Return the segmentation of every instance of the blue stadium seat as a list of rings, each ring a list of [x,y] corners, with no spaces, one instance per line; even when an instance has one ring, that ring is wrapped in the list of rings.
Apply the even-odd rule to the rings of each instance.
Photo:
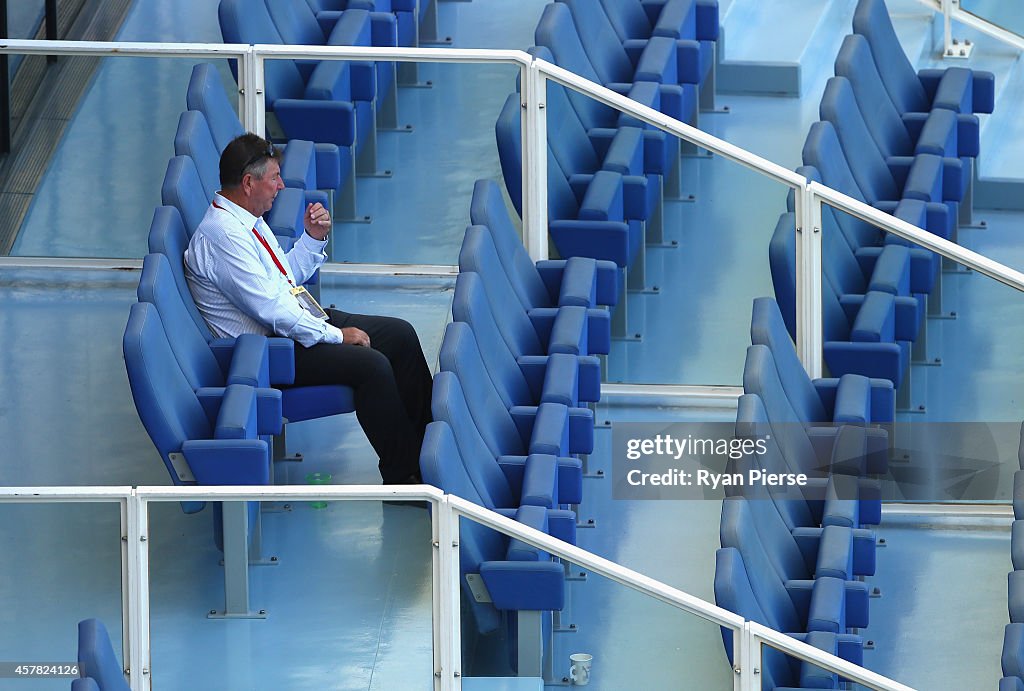
[[[828,81],[820,106],[821,119],[831,122],[840,141],[847,163],[865,199],[871,202],[897,202],[902,199],[916,199],[926,203],[945,202],[949,210],[948,232],[938,233],[946,239],[955,238],[956,222],[959,202],[964,188],[962,161],[958,158],[942,158],[929,153],[908,157],[883,157],[869,131],[857,104],[850,82],[843,77],[833,77]],[[933,224],[928,227],[935,233]]]
[[[863,429],[845,426],[836,434],[825,439],[828,443],[816,448],[785,393],[769,349],[761,344],[748,347],[744,368],[743,381],[745,393],[758,395],[764,404],[772,430],[772,435],[792,472],[800,473],[836,487],[841,499],[858,501],[856,508],[849,519],[836,523],[853,527],[881,522],[880,490],[877,482],[865,478],[865,474],[880,472],[882,465],[875,456],[867,454],[866,436]]]
[[[807,631],[810,612],[806,601],[808,582],[782,584],[769,572],[752,573],[736,548],[722,548],[717,551],[714,584],[716,604],[745,618],[786,633],[808,644],[857,664],[863,664],[863,641],[860,636],[843,632]],[[761,688],[778,690],[793,688],[840,688],[838,677],[811,664],[805,664],[767,650],[761,668]],[[722,628],[722,634],[728,658],[732,661],[734,657],[732,631]],[[843,582],[836,579],[824,579],[813,583],[819,583],[822,592],[829,588],[840,588]]]
[[[559,377],[563,381],[575,380],[573,406],[579,401],[594,402],[600,400],[600,363],[597,357],[555,352],[568,357],[553,358],[540,349],[526,348],[524,341],[507,341],[502,335],[497,323],[499,319],[490,306],[480,277],[472,272],[463,272],[458,275],[452,306],[454,320],[468,323],[473,329],[488,370],[495,381],[514,379],[515,367],[521,371],[520,378],[526,381],[530,390],[536,392],[545,391],[550,395],[556,395],[550,385],[544,388],[542,381],[550,376],[547,369],[550,362],[559,369],[566,368],[573,376]],[[505,400],[507,408],[517,404],[515,400]]]
[[[92,677],[83,677],[85,678],[73,679],[71,687],[72,691],[103,691]]]
[[[629,287],[643,287],[644,231],[642,220],[626,217],[622,175],[609,171],[599,171],[589,178],[585,189],[574,189],[555,158],[549,146],[547,155],[549,231],[560,256],[567,258],[577,256],[613,261],[622,269],[633,268],[626,276]],[[514,92],[507,99],[496,123],[496,133],[500,160],[507,190],[521,189],[522,156],[519,97]],[[518,197],[510,192],[513,201]]]
[[[78,622],[78,663],[80,676],[91,678],[100,691],[129,691],[129,686],[124,677],[124,669],[118,661],[107,630],[103,623],[96,619],[87,619]]]
[[[516,625],[524,631],[530,629],[536,644],[529,649],[519,648],[517,666],[520,676],[541,676],[541,661],[546,647],[551,655],[550,645],[544,646],[544,624],[539,612],[561,611],[565,604],[564,567],[550,559],[548,554],[517,539],[511,539],[474,521],[464,521],[459,540],[460,578],[476,628],[481,633],[494,632],[501,624],[501,612],[517,612]],[[424,482],[479,505],[494,509],[477,489],[475,473],[478,462],[463,455],[448,424],[436,420],[427,426],[420,458],[420,468]],[[498,512],[541,531],[555,534],[551,527],[557,522],[575,522],[575,516],[567,511],[527,505],[506,507]],[[468,575],[478,575],[492,598],[490,603],[481,602],[469,592]]]
[[[773,298],[763,297],[754,299],[751,323],[751,340],[753,344],[765,345],[770,349],[788,396],[800,418],[809,422],[849,424],[888,423],[894,420],[894,393],[891,381],[879,379],[861,381],[854,374],[848,378],[811,380],[797,358],[794,345],[785,326],[779,306]]]
[[[361,9],[373,12],[381,12],[392,13],[397,21],[397,46],[418,46],[418,25],[420,6],[419,0],[305,0],[319,22],[326,25],[340,12],[352,9]]]
[[[480,496],[481,505],[489,509],[515,509],[521,506],[555,507],[559,491],[558,482],[561,476],[557,459],[565,455],[558,452],[558,443],[545,443],[546,430],[535,430],[533,441],[538,448],[513,453],[495,458],[485,442],[469,409],[463,387],[458,377],[452,372],[440,372],[435,376],[432,397],[432,411],[434,420],[443,422],[450,426],[467,473]],[[574,511],[549,514],[549,534],[575,545],[576,518]],[[558,404],[544,404],[556,414]]]
[[[841,300],[829,280],[822,280],[824,360],[832,376],[839,377],[850,373],[890,380],[898,391],[903,383],[911,358],[911,340],[917,336],[917,304],[914,300],[872,290],[861,296],[847,295]],[[786,212],[780,218],[769,245],[769,260],[775,294],[790,336],[795,336],[796,267],[794,215]],[[908,310],[911,314],[901,317],[903,310]]]
[[[526,352],[563,352],[575,355],[606,354],[610,351],[610,314],[605,310],[578,306],[546,307],[524,310],[502,266],[490,233],[483,226],[469,226],[466,230],[459,257],[459,267],[461,272],[476,272],[480,277],[493,313],[502,315],[502,319],[497,320],[500,331],[511,349]]]
[[[356,169],[358,174],[376,174],[376,139],[374,71],[372,67],[348,61],[322,61],[312,71],[307,82],[293,60],[270,60],[265,67],[266,107],[275,113],[282,128],[288,138],[336,144],[340,147],[352,147],[356,153]],[[263,2],[246,2],[242,0],[222,0],[217,11],[223,39],[229,43],[255,44],[259,43],[280,44],[284,43]]]
[[[478,180],[474,185],[470,213],[471,223],[487,227],[491,235],[502,266],[524,309],[570,305],[593,307],[600,305],[614,306],[619,299],[618,270],[612,262],[576,257],[565,260],[544,260],[534,263],[530,258],[509,216],[499,185],[492,180]]]
[[[282,177],[287,186],[310,190],[317,189],[343,192],[343,187],[354,181],[353,160],[351,147],[339,147],[334,144],[316,144],[303,140],[293,140],[285,143],[283,159],[281,163]],[[188,110],[200,111],[206,119],[218,155],[231,140],[244,133],[244,129],[225,91],[216,67],[210,63],[199,63],[194,66],[187,89],[186,102]]]
[[[842,618],[809,624],[816,630],[843,634],[847,628],[863,628],[869,624],[869,591],[865,582],[853,580],[853,542],[851,529],[834,526],[824,528],[817,543],[816,562],[808,563],[792,534],[780,523],[771,518],[778,515],[770,501],[735,496],[726,498],[723,503],[719,537],[724,548],[736,548],[750,572],[755,572],[759,580],[775,579],[784,584],[800,581],[828,581],[831,586],[843,585],[841,589],[830,589],[824,602],[815,602],[810,607],[821,606],[842,614]],[[826,603],[834,597],[842,601]],[[762,510],[757,512],[756,505],[761,505]]]
[[[916,73],[900,44],[883,0],[860,0],[853,16],[853,31],[864,36],[869,44],[882,80],[894,104],[901,113],[911,112],[924,113],[936,108],[946,108],[958,113],[991,113],[994,106],[994,75],[990,72],[957,67],[942,69],[925,69]]]
[[[532,402],[506,408],[498,391],[500,387],[508,387],[512,382],[499,384],[494,382],[486,370],[475,340],[468,324],[453,321],[446,329],[439,357],[441,371],[451,372],[468,385],[463,390],[468,408],[480,435],[494,458],[515,454],[522,449],[523,441],[538,424],[545,424],[544,416],[551,416],[551,410],[542,412],[537,404]],[[543,450],[557,458],[558,492],[554,498],[557,504],[579,504],[582,498],[582,465],[579,459],[555,454],[553,448]],[[592,417],[578,421],[590,424],[575,424],[576,430],[570,429],[570,448],[581,453],[589,453],[593,448],[593,432]],[[513,466],[509,465],[506,472],[511,472]],[[573,436],[577,437],[574,447]]]

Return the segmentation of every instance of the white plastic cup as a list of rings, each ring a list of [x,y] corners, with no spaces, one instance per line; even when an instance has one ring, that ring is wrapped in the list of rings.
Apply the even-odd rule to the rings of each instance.
[[[572,685],[577,686],[583,686],[589,684],[593,657],[592,655],[584,653],[578,653],[570,655],[570,668],[569,675]]]

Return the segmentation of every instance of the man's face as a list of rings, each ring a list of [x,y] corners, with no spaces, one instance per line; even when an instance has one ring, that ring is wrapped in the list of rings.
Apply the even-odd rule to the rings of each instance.
[[[270,159],[267,163],[264,174],[261,179],[249,174],[251,188],[249,192],[253,213],[257,216],[261,216],[269,211],[279,191],[285,187],[280,175],[280,166],[276,160]]]

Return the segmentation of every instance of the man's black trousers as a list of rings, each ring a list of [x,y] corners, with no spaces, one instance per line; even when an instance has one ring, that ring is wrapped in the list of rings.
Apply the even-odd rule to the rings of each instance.
[[[357,418],[380,460],[379,468],[384,482],[389,485],[419,480],[418,459],[425,427],[430,422],[431,376],[418,337],[412,326],[403,320],[391,317],[351,314],[328,308],[329,323],[338,328],[355,327],[365,331],[370,340],[370,347],[342,344],[318,344],[309,348],[295,344],[295,386],[339,384],[353,387]]]

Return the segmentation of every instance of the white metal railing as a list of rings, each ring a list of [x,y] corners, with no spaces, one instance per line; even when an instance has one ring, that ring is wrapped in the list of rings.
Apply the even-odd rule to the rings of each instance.
[[[734,690],[739,691],[761,691],[760,668],[765,645],[879,691],[913,691],[906,686],[751,621],[635,571],[430,486],[335,486],[135,487],[0,487],[0,503],[115,502],[121,505],[123,654],[131,691],[150,691],[152,684],[150,641],[149,504],[156,502],[195,501],[371,501],[392,500],[423,501],[431,503],[432,554],[434,689],[438,691],[458,691],[462,689],[459,539],[459,518],[463,517],[530,544],[546,552],[659,601],[734,632]]]
[[[897,235],[1024,292],[1024,274],[876,210],[866,204],[824,186],[808,182],[794,172],[548,62],[514,50],[411,48],[383,48],[336,46],[285,46],[281,45],[118,43],[18,40],[0,40],[0,53],[114,56],[209,57],[236,58],[239,62],[240,113],[244,127],[252,131],[265,132],[264,62],[269,59],[295,59],[299,58],[505,64],[519,65],[523,103],[523,216],[524,242],[534,260],[548,257],[545,81],[557,82],[684,140],[747,167],[794,190],[797,234],[797,352],[811,377],[822,375],[821,204],[826,201],[841,212],[852,214],[889,233]]]
[[[1024,50],[1024,37],[1014,32],[993,23],[969,11],[962,9],[960,0],[918,0],[924,5],[943,15],[944,29],[944,35],[943,56],[950,58],[965,58],[970,56],[973,47],[971,43],[962,39],[958,39],[953,36],[953,21],[958,22],[998,40],[1019,50]]]

